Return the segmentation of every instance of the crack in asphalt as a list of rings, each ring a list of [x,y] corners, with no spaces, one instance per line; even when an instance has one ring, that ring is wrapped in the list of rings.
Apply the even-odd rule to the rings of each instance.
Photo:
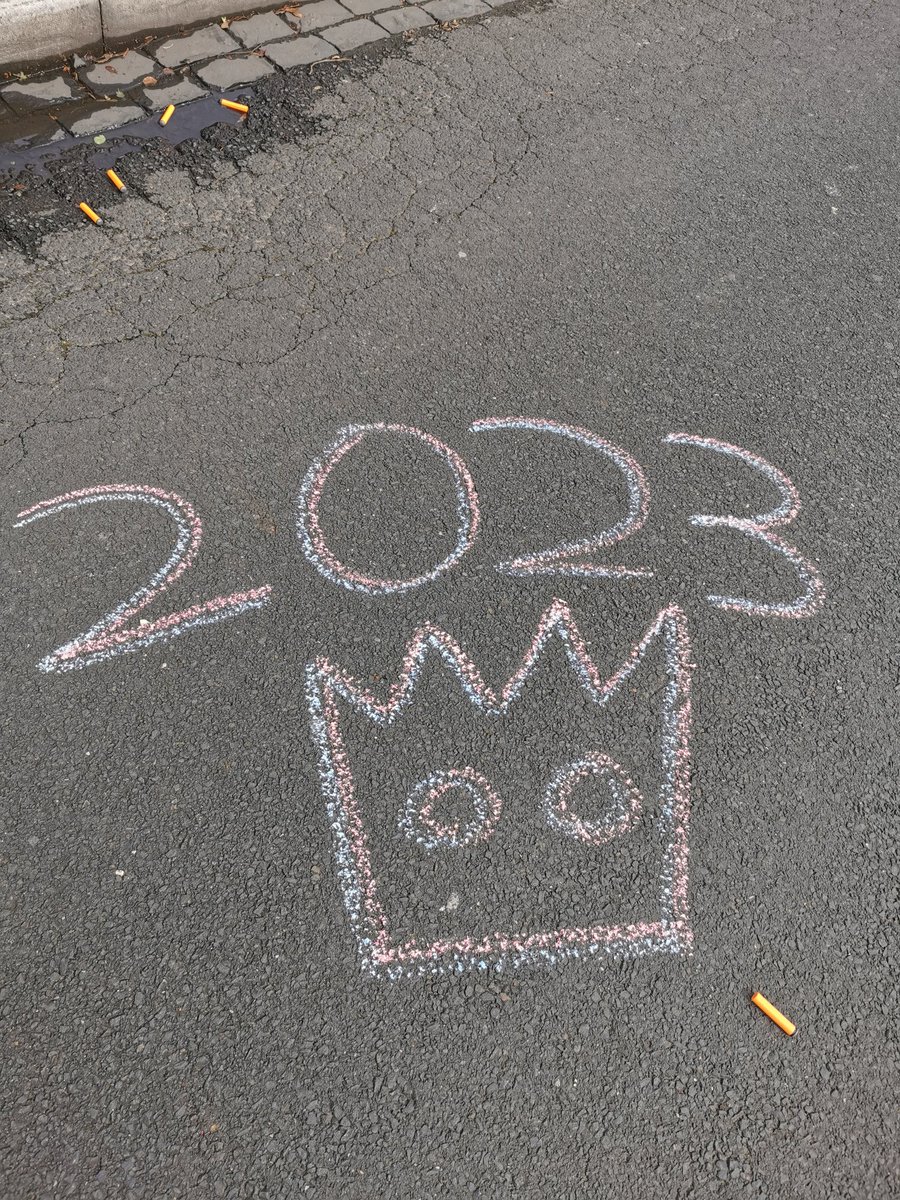
[[[216,130],[184,147],[148,146],[125,160],[130,196],[109,195],[90,156],[68,160],[5,204],[10,235],[0,252],[0,470],[5,471],[3,611],[7,662],[3,859],[10,881],[1,1005],[11,1067],[0,1080],[11,1133],[0,1156],[3,1195],[120,1198],[491,1200],[889,1200],[897,1174],[896,731],[898,608],[896,255],[897,5],[560,0],[541,10],[526,5],[349,65],[276,80],[256,93],[247,127]],[[302,682],[322,654],[384,695],[422,624],[447,630],[495,686],[509,678],[553,598],[570,603],[600,669],[615,671],[664,605],[683,608],[696,664],[689,892],[695,956],[381,982],[362,976],[331,842],[329,794],[308,729]],[[647,659],[641,684],[604,711],[602,733],[561,651],[522,693],[522,736],[486,725],[436,658],[417,726],[349,721],[348,754],[384,824],[374,854],[406,930],[539,930],[545,913],[643,921],[652,869],[623,842],[624,867],[551,842],[539,810],[548,767],[602,741],[648,799],[663,775],[652,720],[667,692],[666,662]],[[312,463],[348,423],[415,425],[463,456],[478,494],[479,540],[449,572],[412,591],[382,596],[335,586],[297,543],[298,490]],[[243,587],[272,586],[267,608],[62,677],[36,671],[38,659],[128,595],[171,554],[171,522],[145,505],[98,505],[13,533],[11,515],[48,497],[125,478],[190,499],[207,532],[197,563],[146,615],[154,620]],[[389,437],[358,447],[328,476],[321,527],[336,558],[382,577],[427,571],[456,537],[455,487],[432,457]],[[653,579],[505,575],[498,562],[621,522],[624,484],[601,454],[534,430],[475,435],[472,421],[513,413],[591,430],[641,463],[653,501],[638,539],[614,550]],[[416,780],[464,762],[500,782],[512,829],[465,861],[429,853],[388,877],[414,847],[396,821]],[[781,621],[713,608],[709,594],[791,599],[798,583],[789,562],[740,532],[773,502],[771,479],[724,455],[662,442],[674,430],[753,450],[793,479],[804,511],[779,533],[819,566],[829,595],[815,618]],[[757,987],[798,1023],[788,1040],[748,1004]],[[101,230],[71,212],[81,196],[107,205]],[[695,513],[734,513],[729,528],[696,528]]]
[[[149,398],[157,385],[141,390],[130,402],[74,417],[47,418],[46,414],[69,388],[67,372],[73,351],[125,346],[146,339],[161,353],[190,364],[209,360],[241,367],[249,361],[219,346],[213,354],[178,340],[178,328],[200,316],[258,299],[261,287],[289,276],[296,295],[298,262],[306,273],[306,303],[291,313],[302,327],[293,340],[254,360],[256,367],[272,366],[300,350],[312,336],[340,328],[329,293],[344,287],[344,304],[407,273],[435,228],[484,210],[487,197],[497,203],[533,153],[529,120],[553,99],[543,86],[518,69],[503,42],[507,29],[494,36],[489,25],[473,25],[470,33],[495,61],[526,88],[508,122],[485,129],[465,99],[472,69],[451,43],[436,64],[426,41],[419,46],[414,65],[410,46],[392,71],[390,58],[381,59],[382,71],[363,71],[318,100],[312,118],[317,131],[292,148],[300,180],[318,172],[321,183],[308,198],[307,219],[317,221],[325,246],[298,238],[285,254],[283,229],[296,200],[260,186],[279,170],[264,149],[238,166],[213,161],[212,177],[202,180],[188,167],[174,196],[169,177],[161,186],[150,172],[140,178],[130,197],[114,211],[117,218],[142,206],[163,216],[145,227],[139,262],[108,225],[104,231],[119,251],[113,258],[84,256],[84,233],[54,236],[82,244],[75,281],[61,284],[57,255],[47,251],[31,262],[5,255],[1,264],[9,270],[8,304],[0,300],[1,372],[12,383],[25,385],[34,364],[16,368],[21,336],[33,341],[39,328],[64,348],[56,375],[42,380],[42,408],[0,438],[0,447],[19,446],[21,453],[4,467],[13,471],[27,455],[27,437],[41,426],[114,417]],[[470,173],[456,203],[422,204],[420,197],[437,198],[428,175],[441,158],[443,139],[452,139],[469,158]],[[166,255],[173,237],[195,240],[195,231],[207,225],[205,196],[225,193],[221,216],[249,231],[238,244],[187,245],[177,253]],[[215,256],[218,278],[241,273],[242,284],[214,290],[201,300],[177,301],[184,263]],[[159,288],[172,300],[172,315],[145,324],[139,294]],[[387,270],[376,259],[388,248],[394,264]],[[359,259],[370,260],[378,277],[368,279]],[[371,213],[373,195],[385,201],[376,219]],[[359,203],[368,205],[367,221],[359,222]],[[97,337],[84,337],[86,323],[98,328]],[[497,14],[494,22],[513,22],[513,14]],[[67,310],[77,297],[78,317]]]

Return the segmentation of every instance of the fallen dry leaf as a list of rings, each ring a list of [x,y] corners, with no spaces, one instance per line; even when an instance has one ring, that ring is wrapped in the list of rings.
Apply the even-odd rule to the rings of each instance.
[[[231,23],[231,19],[227,17],[222,17],[220,20],[220,24],[222,28],[227,30]]]
[[[97,58],[93,59],[94,63],[99,64],[104,64],[113,59],[125,57],[130,52],[127,49],[122,51],[116,52],[110,51]]]
[[[157,78],[151,75],[148,75],[143,78],[142,82],[144,86],[152,86],[158,83]]]
[[[301,6],[298,4],[286,4],[275,11],[279,14],[290,14],[299,17],[301,16]]]

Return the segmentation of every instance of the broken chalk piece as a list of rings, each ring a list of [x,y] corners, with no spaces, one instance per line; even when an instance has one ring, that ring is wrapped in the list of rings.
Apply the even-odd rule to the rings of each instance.
[[[85,202],[81,202],[79,205],[79,209],[95,224],[102,224],[102,218]]]
[[[751,1001],[787,1035],[792,1037],[797,1027],[759,992],[755,992],[751,997]]]
[[[169,104],[162,113],[159,119],[159,123],[163,126],[167,125],[175,110],[175,105]]]
[[[220,105],[231,110],[244,114],[249,113],[249,107],[248,105],[222,98],[219,101]]]
[[[111,183],[121,192],[127,191],[125,184],[113,169],[107,169],[106,174]]]

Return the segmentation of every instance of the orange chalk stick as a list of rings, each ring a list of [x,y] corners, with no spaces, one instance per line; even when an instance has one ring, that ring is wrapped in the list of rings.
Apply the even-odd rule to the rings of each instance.
[[[795,1032],[797,1026],[776,1008],[759,992],[755,992],[751,997],[751,1001],[787,1035],[792,1036]]]
[[[111,183],[121,192],[126,191],[126,186],[124,183],[114,170],[108,169],[106,174]]]
[[[159,119],[159,123],[163,126],[167,125],[175,111],[175,105],[170,104],[164,110]]]
[[[222,98],[219,101],[220,105],[231,110],[244,114],[249,113],[249,107],[248,105]]]
[[[86,202],[81,202],[79,205],[79,209],[94,223],[98,225],[103,223],[101,218]]]

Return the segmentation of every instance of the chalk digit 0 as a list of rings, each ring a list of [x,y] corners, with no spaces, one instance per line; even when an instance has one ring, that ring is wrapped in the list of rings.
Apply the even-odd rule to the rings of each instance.
[[[472,546],[477,536],[480,520],[478,497],[472,478],[464,461],[453,449],[435,437],[415,427],[381,422],[364,425],[351,425],[340,430],[338,436],[312,464],[306,474],[298,498],[297,531],[303,551],[308,560],[325,578],[348,589],[374,595],[408,591],[429,582],[452,567]],[[409,578],[379,578],[367,575],[341,562],[328,546],[319,518],[319,509],[323,491],[328,478],[338,463],[365,439],[374,434],[386,434],[419,441],[446,463],[452,474],[456,493],[457,535],[455,546],[446,557],[425,573]]]

